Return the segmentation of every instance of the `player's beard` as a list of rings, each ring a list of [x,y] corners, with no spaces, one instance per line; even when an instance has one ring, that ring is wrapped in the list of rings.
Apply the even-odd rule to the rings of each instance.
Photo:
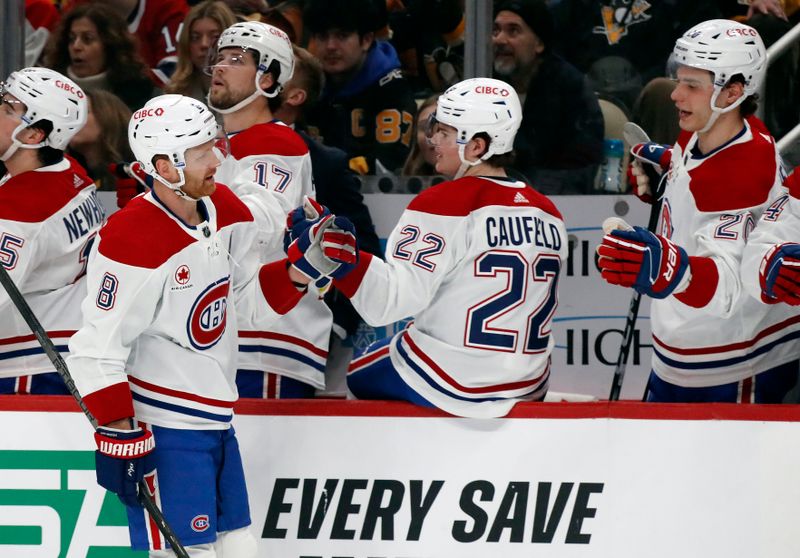
[[[252,94],[252,91],[240,93],[232,92],[230,90],[222,88],[216,91],[212,88],[209,97],[211,104],[216,108],[225,110],[234,106]]]

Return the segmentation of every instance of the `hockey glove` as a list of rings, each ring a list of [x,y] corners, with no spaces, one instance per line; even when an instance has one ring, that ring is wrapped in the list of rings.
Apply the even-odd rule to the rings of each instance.
[[[631,153],[636,160],[651,164],[660,175],[663,174],[669,167],[671,160],[672,150],[672,146],[653,142],[646,142],[637,144],[631,147]]]
[[[638,226],[630,230],[614,230],[605,235],[598,249],[599,258],[598,263],[603,278],[610,283],[633,288],[638,292],[656,298],[664,298],[675,292],[677,287],[686,287],[681,284],[686,275],[689,259],[685,250],[663,237]]]
[[[132,199],[139,194],[146,191],[147,188],[152,188],[153,184],[153,177],[144,172],[142,165],[137,161],[130,163],[123,162],[108,164],[108,171],[116,177],[117,204],[119,208],[123,207]]]
[[[122,430],[99,426],[94,434],[98,449],[95,453],[97,481],[100,486],[115,493],[126,506],[141,507],[138,498],[138,484],[144,476],[155,469],[155,460],[152,454],[155,444],[152,433],[138,428],[131,430]]]
[[[296,269],[311,280],[316,282],[327,277],[337,277],[347,273],[347,268],[340,273],[341,265],[353,265],[357,262],[358,258],[355,236],[350,229],[344,230],[349,222],[346,218],[327,215],[309,227],[297,238],[290,245],[287,251],[287,256]]]
[[[791,243],[773,246],[765,256],[760,267],[759,274],[763,301],[769,303],[783,302],[793,306],[800,305],[800,244]]]
[[[284,252],[288,252],[288,248],[291,243],[305,232],[306,229],[321,218],[331,214],[329,209],[308,196],[304,196],[303,204],[288,213],[287,218],[283,242]]]

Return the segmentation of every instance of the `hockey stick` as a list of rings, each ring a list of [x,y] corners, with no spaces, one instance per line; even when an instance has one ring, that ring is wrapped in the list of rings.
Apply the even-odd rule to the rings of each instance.
[[[0,281],[20,314],[36,337],[39,343],[65,384],[68,390],[92,425],[95,430],[98,426],[97,421],[88,408],[79,393],[63,358],[60,354],[4,267],[0,264]],[[152,498],[145,483],[140,480],[138,494],[139,500],[150,515],[178,558],[190,558],[187,552],[179,541]]]
[[[631,299],[619,353],[615,368],[609,397],[609,401],[615,401],[619,398],[632,342],[642,294],[634,291]],[[656,178],[654,169],[650,169],[648,164],[645,169],[652,184],[656,184],[647,227],[649,231],[654,232],[657,225],[661,204],[661,196],[665,173],[660,179]],[[646,132],[633,122],[628,122],[624,125],[623,132],[626,143],[630,146],[650,141],[649,137]]]

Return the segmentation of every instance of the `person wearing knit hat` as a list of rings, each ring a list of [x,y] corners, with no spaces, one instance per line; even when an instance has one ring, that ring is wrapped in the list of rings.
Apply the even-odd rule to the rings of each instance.
[[[552,40],[554,29],[553,17],[543,0],[501,0],[495,4],[495,20],[493,37],[494,57],[493,67],[497,75],[514,86],[518,93],[524,93],[531,75]]]
[[[519,155],[516,170],[522,173],[539,191],[548,195],[589,193],[597,166],[602,158],[604,123],[598,101],[583,74],[548,47],[554,39],[554,19],[544,0],[500,0],[495,3],[492,39],[493,51],[493,67],[495,76],[513,86],[523,104],[523,122],[515,141],[515,149]]]

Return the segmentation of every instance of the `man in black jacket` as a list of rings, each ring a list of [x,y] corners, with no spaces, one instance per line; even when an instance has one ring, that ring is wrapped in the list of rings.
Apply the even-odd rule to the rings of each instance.
[[[493,64],[495,75],[515,88],[523,104],[523,120],[515,141],[517,156],[517,169],[527,177],[536,189],[546,194],[577,194],[590,192],[597,166],[602,160],[604,126],[603,117],[596,97],[583,74],[551,50],[550,44],[553,39],[554,25],[552,16],[543,0],[501,0],[495,4],[495,15],[492,39],[494,55]]]

